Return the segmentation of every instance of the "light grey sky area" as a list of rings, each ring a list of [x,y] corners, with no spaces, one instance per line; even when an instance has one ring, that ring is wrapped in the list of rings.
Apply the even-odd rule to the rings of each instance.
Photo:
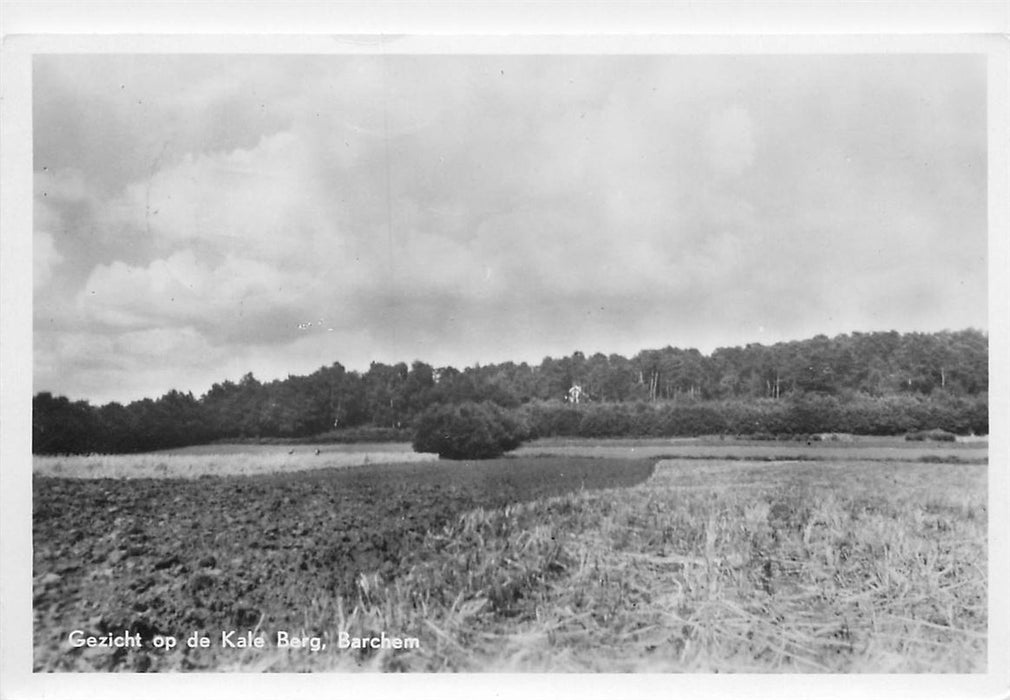
[[[34,388],[100,403],[158,396],[173,388],[202,394],[214,383],[252,371],[262,380],[304,373],[335,362],[363,371],[371,361],[467,365],[511,360],[532,362],[577,351],[629,354],[669,345],[702,349],[874,330],[923,331],[987,327],[987,182],[986,59],[981,54],[878,54],[865,55],[412,55],[36,55],[33,72],[34,184]]]

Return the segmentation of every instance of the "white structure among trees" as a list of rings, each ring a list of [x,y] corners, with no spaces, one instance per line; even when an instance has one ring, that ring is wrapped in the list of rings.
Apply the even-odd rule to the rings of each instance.
[[[572,403],[578,404],[585,392],[583,390],[580,385],[573,384],[570,388],[567,393],[567,400]]]

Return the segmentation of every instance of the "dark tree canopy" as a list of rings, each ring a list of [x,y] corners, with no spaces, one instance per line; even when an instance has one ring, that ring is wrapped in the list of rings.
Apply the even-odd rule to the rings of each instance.
[[[373,362],[366,372],[349,371],[337,362],[309,374],[262,383],[249,372],[237,382],[217,382],[200,398],[172,390],[160,398],[97,407],[41,391],[33,400],[33,450],[37,453],[134,452],[228,439],[297,439],[366,427],[406,436],[430,407],[469,403],[495,405],[522,417],[537,435],[670,435],[765,430],[769,432],[808,432],[815,429],[882,434],[941,427],[956,432],[987,430],[988,336],[977,330],[932,333],[855,333],[774,344],[721,348],[706,356],[694,349],[666,348],[643,350],[633,357],[575,352],[564,358],[545,358],[537,365],[509,362],[464,368],[434,367],[421,361],[391,365]],[[565,402],[574,385],[581,389],[579,405]]]

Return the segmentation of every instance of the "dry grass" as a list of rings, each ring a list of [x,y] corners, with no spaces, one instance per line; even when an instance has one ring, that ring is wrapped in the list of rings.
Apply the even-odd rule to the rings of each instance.
[[[318,630],[332,641],[341,630],[356,636],[395,634],[419,637],[422,649],[364,654],[330,649],[318,655],[275,651],[235,663],[241,670],[610,671],[703,672],[978,672],[985,671],[987,619],[985,466],[896,463],[703,463],[692,460],[663,462],[652,479],[635,488],[578,493],[495,510],[473,510],[443,531],[426,536],[426,559],[406,576],[386,584],[375,576],[362,578],[357,602],[325,601],[305,612],[306,630]]]
[[[706,437],[638,440],[612,439],[584,440],[544,439],[529,443],[514,452],[522,456],[572,456],[661,458],[667,459],[742,460],[810,460],[825,461],[848,460],[881,461],[937,461],[981,464],[987,461],[987,440],[925,444],[905,441],[903,437],[857,437],[850,441],[826,442],[785,441],[758,442],[743,440]]]
[[[131,455],[33,456],[33,473],[38,476],[93,479],[169,478],[192,479],[207,475],[227,476],[293,472],[312,469],[341,468],[371,464],[436,461],[437,455],[398,451],[367,452],[330,450],[317,455],[303,450],[292,454],[278,450],[197,454],[148,453]]]

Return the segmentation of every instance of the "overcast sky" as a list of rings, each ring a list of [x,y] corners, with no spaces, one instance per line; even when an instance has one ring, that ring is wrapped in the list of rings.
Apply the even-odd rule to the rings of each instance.
[[[98,403],[160,395],[173,387],[201,395],[213,383],[252,371],[262,380],[306,373],[335,361],[363,371],[371,360],[463,366],[507,360],[534,362],[575,351],[629,354],[667,345],[702,349],[873,330],[987,329],[985,57],[957,56],[318,56],[39,56],[34,67],[34,387]]]

